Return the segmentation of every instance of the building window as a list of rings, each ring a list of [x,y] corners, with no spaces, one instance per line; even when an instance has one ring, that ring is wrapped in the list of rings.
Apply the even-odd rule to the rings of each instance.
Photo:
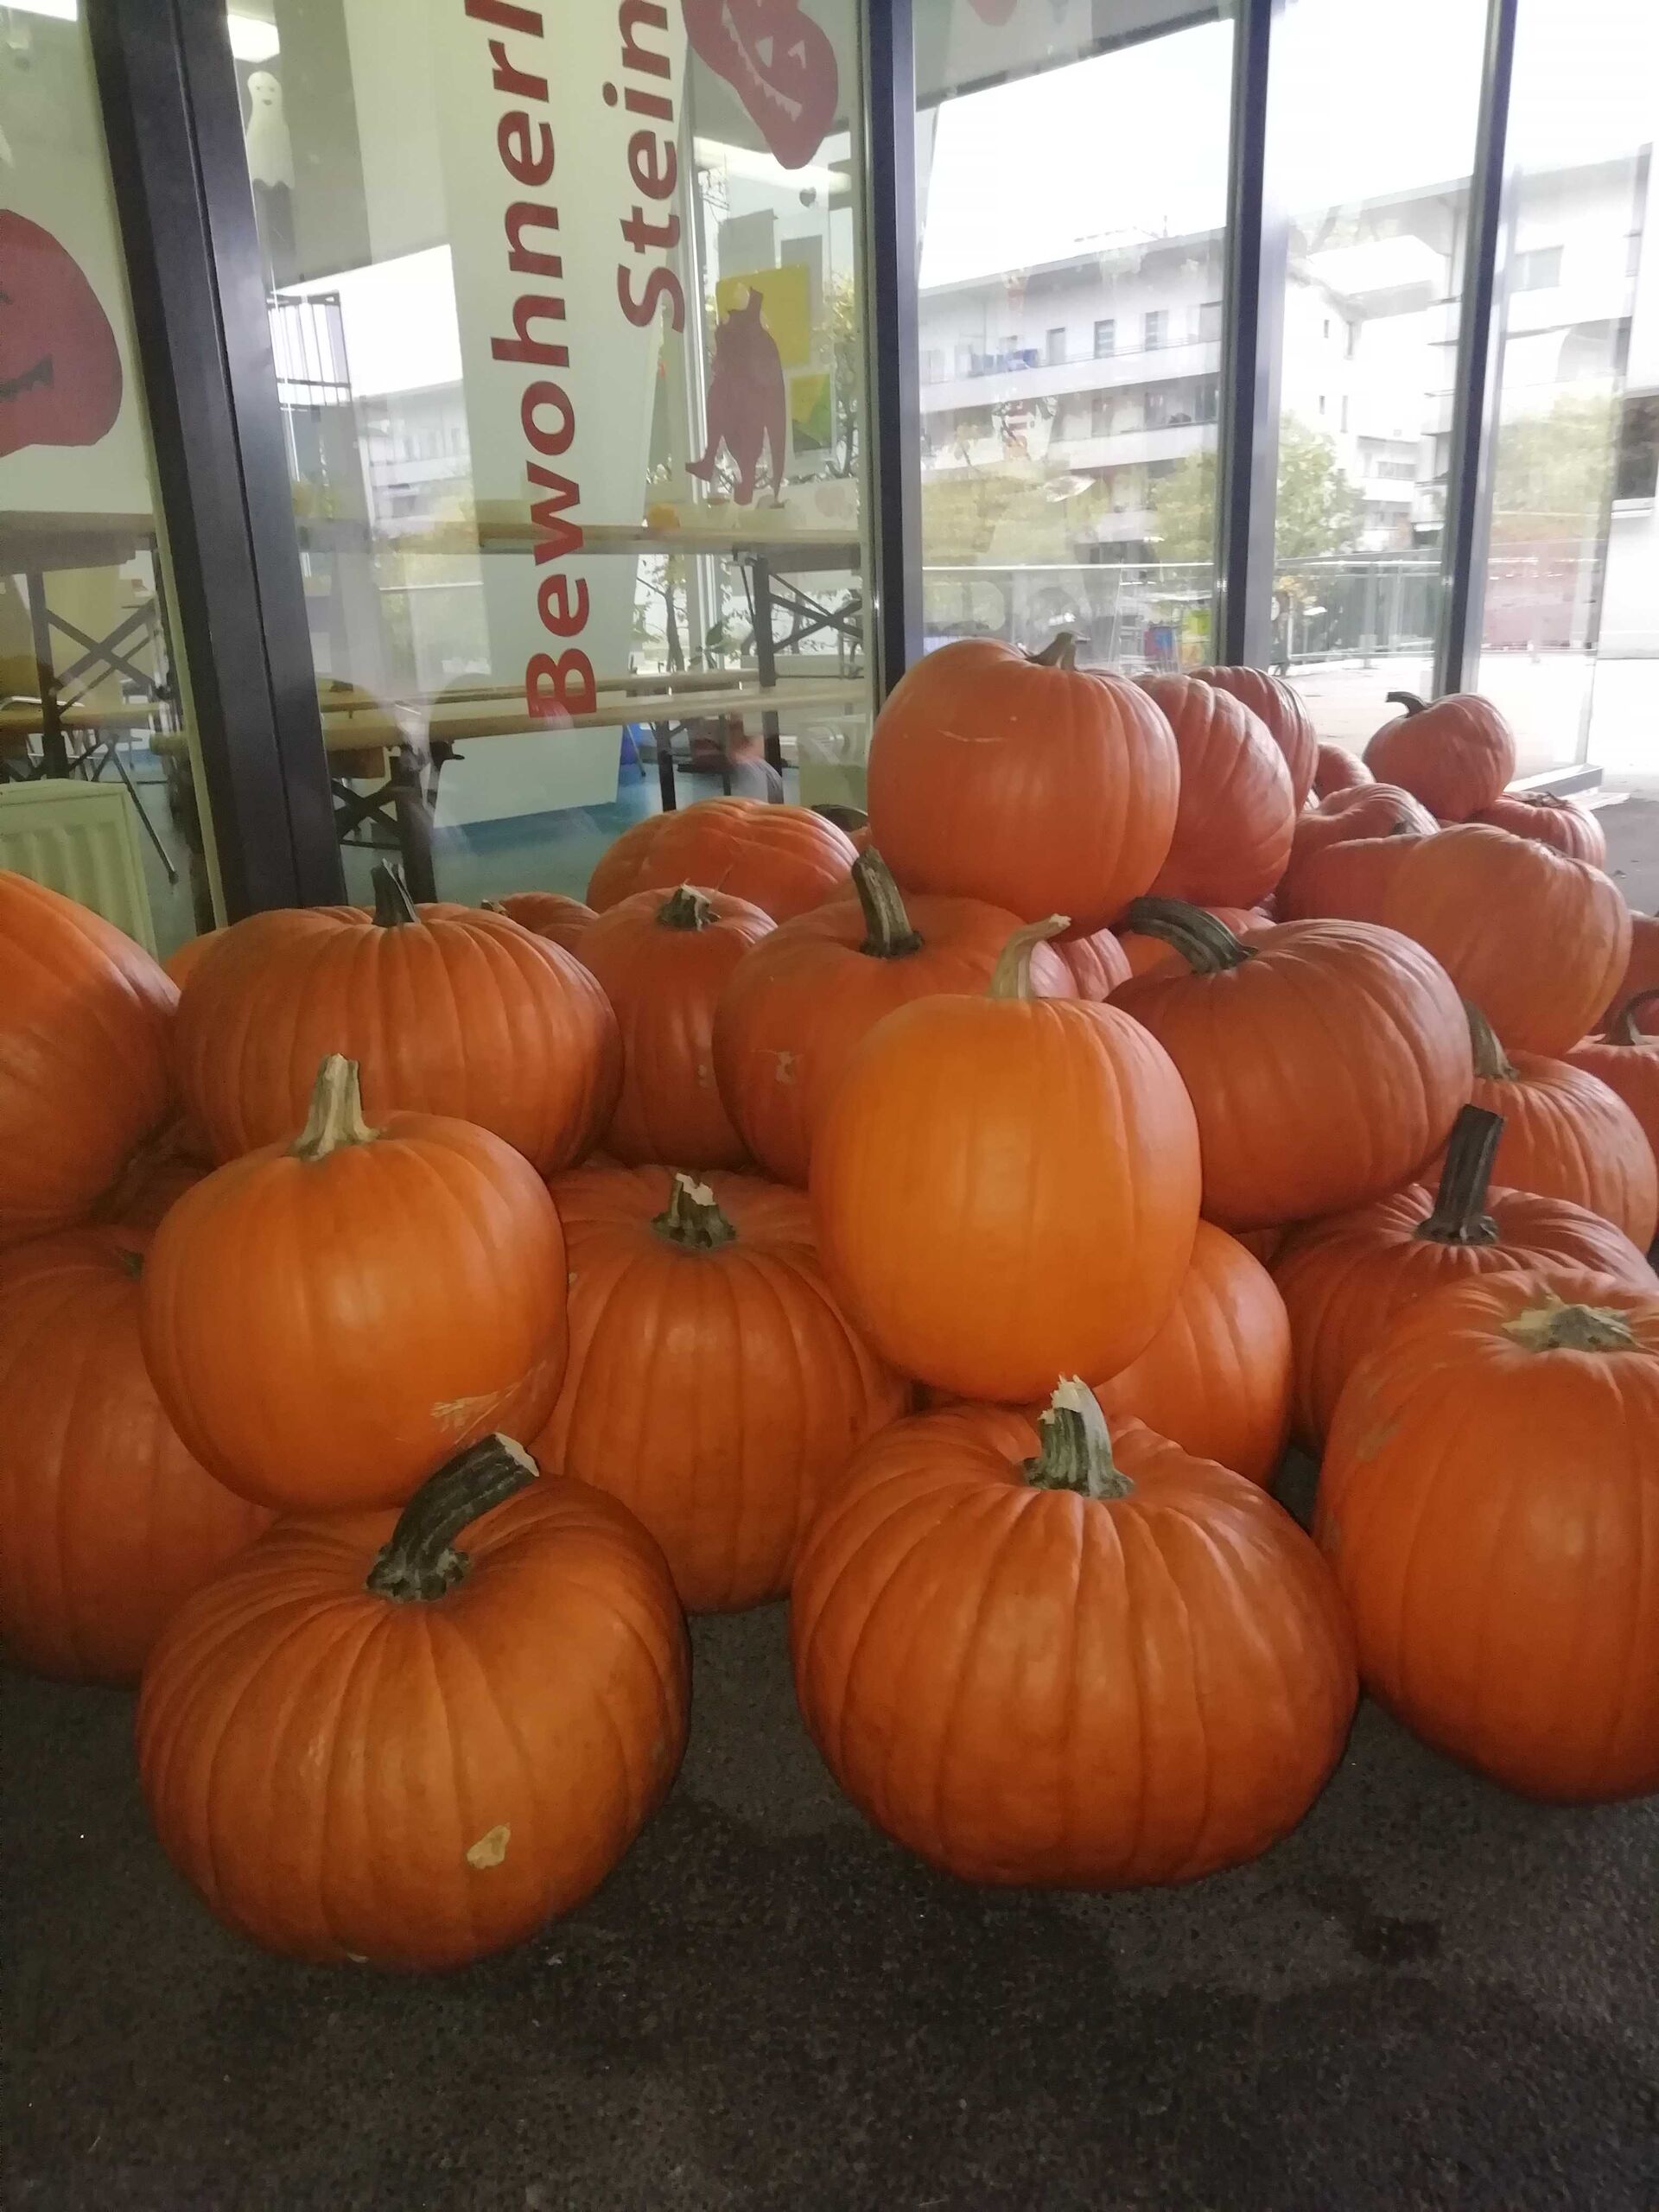
[[[959,377],[966,377],[974,374],[974,354],[972,346],[960,343],[955,349],[955,362],[956,374]]]
[[[1063,327],[1056,327],[1047,330],[1046,337],[1046,360],[1048,365],[1063,365],[1067,358],[1066,329]]]
[[[1318,399],[1318,413],[1321,418],[1325,416],[1327,410],[1327,402],[1325,394],[1319,394]]]
[[[1564,251],[1560,245],[1520,252],[1514,257],[1510,289],[1517,291],[1550,289],[1560,286]]]
[[[1218,419],[1218,378],[1207,377],[1199,379],[1197,384],[1194,405],[1194,419],[1200,424],[1214,424]]]
[[[1350,426],[1350,404],[1348,396],[1344,394],[1340,401],[1340,430],[1346,434]]]
[[[1116,351],[1116,318],[1103,318],[1096,321],[1094,326],[1094,353],[1096,359],[1110,358]]]
[[[1222,337],[1222,302],[1217,300],[1201,303],[1198,312],[1198,337],[1202,343],[1217,340]]]
[[[1161,388],[1153,388],[1146,392],[1144,399],[1144,426],[1149,429],[1166,427],[1170,409],[1170,394]]]
[[[1614,493],[1615,499],[1653,501],[1659,492],[1659,393],[1638,393],[1627,396],[1623,404],[1617,454]]]
[[[1166,328],[1167,311],[1164,309],[1147,310],[1144,320],[1144,344],[1147,350],[1155,350],[1164,346]]]
[[[1110,396],[1103,392],[1093,395],[1091,412],[1091,428],[1093,435],[1099,437],[1110,435],[1113,426],[1113,403]]]

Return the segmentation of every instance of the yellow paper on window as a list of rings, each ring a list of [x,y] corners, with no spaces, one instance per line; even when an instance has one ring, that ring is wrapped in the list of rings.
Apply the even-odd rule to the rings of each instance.
[[[806,364],[811,357],[812,341],[808,269],[802,263],[791,263],[777,267],[721,278],[716,286],[716,307],[721,320],[741,307],[751,292],[760,292],[763,320],[777,346],[780,360],[785,369]]]

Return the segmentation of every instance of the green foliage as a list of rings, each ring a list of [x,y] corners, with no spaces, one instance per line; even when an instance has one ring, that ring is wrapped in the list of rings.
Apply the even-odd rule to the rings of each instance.
[[[1280,560],[1315,558],[1350,550],[1358,536],[1363,519],[1363,499],[1343,472],[1332,440],[1293,416],[1281,424],[1277,493],[1276,553]],[[1158,557],[1164,561],[1203,561],[1214,557],[1217,457],[1211,451],[1188,455],[1167,475],[1154,480],[1150,493]]]
[[[1525,416],[1500,423],[1496,438],[1492,535],[1495,541],[1510,543],[1595,537],[1599,532],[1614,461],[1615,406],[1609,395],[1567,393],[1558,397],[1547,413]]]

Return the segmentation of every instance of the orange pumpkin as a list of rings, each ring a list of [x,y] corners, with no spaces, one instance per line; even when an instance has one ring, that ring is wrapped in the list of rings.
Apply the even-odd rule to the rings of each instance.
[[[1179,806],[1179,760],[1166,717],[1136,685],[1113,675],[1075,667],[1071,639],[1065,635],[1034,659],[993,640],[957,640],[925,657],[902,677],[876,720],[868,762],[868,798],[874,841],[906,889],[973,897],[1007,909],[1028,922],[1058,908],[1082,934],[1103,926],[1152,883],[1169,854]]]
[[[1645,1250],[1659,1224],[1659,1177],[1651,1145],[1631,1109],[1599,1077],[1567,1062],[1525,1052],[1510,1056],[1480,1010],[1467,1009],[1474,1052],[1473,1102],[1504,1116],[1504,1132],[1492,1173],[1502,1185],[1570,1200],[1611,1222]]]
[[[620,1506],[582,1484],[542,1477],[519,1449],[494,1438],[445,1465],[404,1510],[282,1521],[181,1611],[163,1635],[145,1670],[136,1726],[141,1783],[161,1843],[175,1867],[221,1921],[265,1948],[306,1960],[408,1968],[454,1967],[538,1933],[597,1888],[669,1790],[686,1742],[690,1671],[683,1624],[658,1548]]]
[[[139,1281],[149,1239],[134,1230],[104,1228],[63,1231],[0,1256],[0,1523],[7,1532],[0,1564],[0,1642],[22,1666],[65,1680],[134,1682],[162,1626],[179,1605],[265,1526],[269,1515],[218,1484],[190,1455],[162,1412],[139,1348]]]
[[[1125,927],[1115,932],[1130,976],[1139,976],[1180,958],[1177,948],[1164,937]],[[1264,925],[1268,918],[1260,909],[1209,906],[1202,911],[1236,935]]]
[[[843,830],[813,810],[748,798],[721,798],[647,817],[624,832],[601,858],[587,887],[588,905],[601,911],[642,890],[670,890],[683,883],[743,899],[780,922],[806,911],[842,889],[857,850]]]
[[[1632,912],[1630,948],[1623,976],[1612,999],[1594,1027],[1605,1032],[1630,1000],[1659,988],[1659,916]],[[1636,1016],[1637,1023],[1645,1034],[1659,1032],[1659,1002],[1646,1000]]]
[[[1368,786],[1375,780],[1363,761],[1344,747],[1329,741],[1320,741],[1317,747],[1315,768],[1312,789],[1313,798],[1321,801],[1344,791]]]
[[[1569,856],[1605,869],[1607,858],[1607,843],[1604,830],[1596,815],[1566,798],[1541,792],[1503,796],[1471,817],[1476,821],[1541,842]]]
[[[1414,694],[1402,691],[1387,695],[1406,710],[1374,734],[1364,752],[1365,763],[1379,780],[1403,786],[1443,822],[1461,822],[1497,803],[1516,771],[1515,735],[1503,715],[1491,702],[1475,694],[1453,694],[1428,705]]]
[[[1280,920],[1343,919],[1380,922],[1388,893],[1398,874],[1410,847],[1420,840],[1413,832],[1403,830],[1370,837],[1342,836],[1296,854],[1274,899],[1274,911]]]
[[[143,1283],[143,1341],[156,1389],[181,1434],[203,1465],[238,1494],[292,1511],[403,1503],[438,1460],[503,1424],[530,1434],[546,1418],[558,1392],[565,1356],[565,1257],[557,1216],[533,1169],[501,1141],[474,1125],[425,1115],[392,1115],[374,1128],[364,1121],[354,1065],[336,1056],[323,1063],[306,1127],[296,1142],[244,1156],[186,1193],[167,1215],[153,1246]]]
[[[1132,972],[1128,952],[1115,931],[1103,930],[1080,935],[1065,934],[1053,940],[1051,949],[1064,963],[1071,977],[1075,996],[1103,1004]]]
[[[1464,1108],[1448,1147],[1437,1192],[1423,1183],[1408,1185],[1361,1208],[1294,1230],[1271,1263],[1289,1319],[1294,1359],[1294,1425],[1300,1441],[1316,1452],[1323,1444],[1347,1378],[1398,1313],[1450,1281],[1560,1266],[1599,1270],[1639,1287],[1654,1278],[1643,1254],[1618,1228],[1575,1204],[1516,1190],[1488,1187],[1503,1125],[1503,1116],[1473,1105]]]
[[[175,1202],[209,1173],[182,1125],[176,1119],[137,1148],[109,1190],[100,1198],[92,1217],[95,1222],[152,1233]]]
[[[1213,1460],[1256,1483],[1267,1484],[1283,1451],[1288,1429],[1292,1373],[1291,1332],[1282,1300],[1265,1268],[1243,1245],[1207,1221],[1199,1221],[1190,1265],[1173,1311],[1143,1353],[1116,1376],[1092,1387],[1108,1416],[1136,1418],[1198,1459]]]
[[[1415,939],[1439,959],[1465,998],[1478,1005],[1511,1047],[1554,1056],[1580,1040],[1607,1001],[1624,969],[1630,942],[1630,916],[1618,888],[1600,871],[1537,842],[1482,825],[1463,824],[1423,839],[1398,841],[1398,855],[1383,878],[1378,918]]]
[[[502,912],[522,926],[579,957],[579,947],[588,926],[596,918],[594,908],[578,899],[558,893],[534,891],[511,894],[497,901],[484,901],[485,910]]]
[[[871,1354],[832,1300],[817,1260],[805,1198],[752,1177],[714,1174],[704,1185],[662,1168],[577,1170],[552,1185],[567,1237],[570,1274],[570,1356],[563,1390],[535,1449],[539,1459],[623,1500],[661,1543],[683,1602],[693,1611],[735,1611],[786,1592],[801,1536],[822,1495],[862,1440],[906,1409],[906,1386]]]
[[[1183,956],[1179,965],[1155,969],[1122,987],[1113,1001],[1146,1027],[1172,1057],[1196,1108],[1203,1155],[1204,1212],[1218,1224],[1245,1229],[1309,1218],[1364,1203],[1410,1175],[1444,1141],[1471,1087],[1471,1050],[1461,1008],[1446,976],[1418,946],[1387,930],[1338,920],[1285,924],[1234,935],[1195,908],[1147,899],[1131,912],[1135,925],[1166,937]]]
[[[220,930],[212,930],[187,940],[179,945],[162,963],[164,971],[181,991],[206,954],[219,942],[225,933]]]
[[[1041,1397],[1059,1370],[1109,1376],[1141,1354],[1172,1310],[1192,1254],[1198,1209],[1199,1154],[1192,1108],[1166,1052],[1125,1014],[1080,1000],[1034,998],[1028,973],[1032,946],[1057,925],[1037,924],[1010,939],[985,995],[944,995],[918,1001],[884,1018],[855,1054],[817,1128],[810,1178],[814,1216],[828,1275],[877,1349],[900,1371],[963,1396],[1016,1402]]]
[[[1586,1038],[1565,1056],[1570,1065],[1598,1078],[1618,1095],[1640,1123],[1652,1149],[1659,1156],[1659,1041],[1644,1032],[1641,1017],[1659,1001],[1659,988],[1639,993],[1625,1003],[1599,1038]]]
[[[1297,1825],[1339,1758],[1357,1700],[1351,1637],[1331,1578],[1302,1531],[1260,1488],[1126,1420],[1108,1424],[1086,1388],[1063,1382],[1040,1423],[1000,1407],[950,1409],[895,1424],[861,1451],[809,1536],[791,1598],[791,1639],[798,1697],[809,1732],[843,1790],[875,1825],[933,1865],[969,1881],[1097,1889],[1185,1881],[1254,1857]]]
[[[365,1105],[372,1117],[404,1109],[470,1121],[506,1140],[543,1173],[582,1156],[606,1126],[620,1084],[621,1054],[615,1020],[602,989],[579,961],[505,917],[442,903],[416,909],[394,868],[376,867],[376,910],[319,909],[261,913],[235,925],[192,976],[178,1014],[175,1065],[188,1109],[221,1160],[290,1137],[304,1121],[318,1063],[337,1052],[360,1064]]]
[[[1544,1800],[1597,1802],[1659,1790],[1659,1299],[1602,1275],[1541,1272],[1454,1284],[1411,1306],[1355,1371],[1342,1397],[1323,1463],[1316,1533],[1334,1567],[1357,1628],[1362,1677],[1373,1695],[1425,1739],[1507,1787]]]
[[[1409,794],[1398,787],[1374,784],[1350,788],[1301,814],[1297,819],[1292,849],[1278,892],[1278,910],[1282,919],[1317,918],[1334,898],[1341,912],[1360,899],[1346,887],[1364,880],[1363,859],[1357,878],[1351,868],[1344,875],[1340,863],[1317,864],[1334,846],[1429,836],[1436,831],[1434,818]],[[1368,918],[1362,913],[1351,913],[1349,918]],[[1332,883],[1343,886],[1333,894]]]
[[[623,1083],[602,1143],[608,1155],[625,1162],[665,1161],[694,1167],[736,1166],[747,1158],[745,1142],[722,1102],[715,1072],[713,1039],[716,1002],[745,954],[775,927],[767,913],[741,899],[683,886],[672,892],[642,891],[607,909],[585,932],[580,958],[605,989],[618,1018],[623,1046]]]
[[[886,1014],[912,999],[945,992],[983,989],[1017,921],[1006,910],[944,895],[918,894],[906,903],[880,857],[872,848],[853,868],[854,897],[837,899],[781,926],[737,965],[721,995],[715,1019],[714,1054],[721,1094],[753,1157],[779,1180],[805,1185],[814,1131],[855,1046]],[[1033,988],[1043,995],[1072,995],[1072,974],[1060,948],[1043,945],[1033,956]],[[1071,949],[1083,958],[1091,939]]]
[[[1285,870],[1296,817],[1289,772],[1270,731],[1251,710],[1227,690],[1185,675],[1147,675],[1138,681],[1167,717],[1175,738],[1180,766],[1179,803],[1171,849],[1151,887],[1151,895],[1249,907],[1273,889]]]
[[[0,1249],[81,1220],[120,1172],[130,1153],[163,1121],[168,1109],[168,1048],[178,991],[153,959],[99,916],[19,874],[0,871]]]
[[[1261,671],[1246,667],[1197,667],[1191,672],[1197,680],[1213,685],[1236,697],[1263,722],[1283,755],[1291,778],[1294,809],[1300,812],[1312,790],[1318,761],[1319,739],[1303,703],[1289,683]]]

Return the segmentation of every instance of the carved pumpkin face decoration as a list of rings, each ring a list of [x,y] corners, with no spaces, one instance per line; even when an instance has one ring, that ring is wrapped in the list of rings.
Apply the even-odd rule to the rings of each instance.
[[[839,90],[836,54],[825,32],[792,0],[683,0],[688,39],[694,52],[733,87],[779,163],[787,169],[805,166],[817,150],[835,116]]]
[[[111,326],[83,270],[54,236],[13,211],[0,211],[0,457],[32,445],[81,446],[95,444],[109,432],[118,413],[123,389],[123,368]]]

